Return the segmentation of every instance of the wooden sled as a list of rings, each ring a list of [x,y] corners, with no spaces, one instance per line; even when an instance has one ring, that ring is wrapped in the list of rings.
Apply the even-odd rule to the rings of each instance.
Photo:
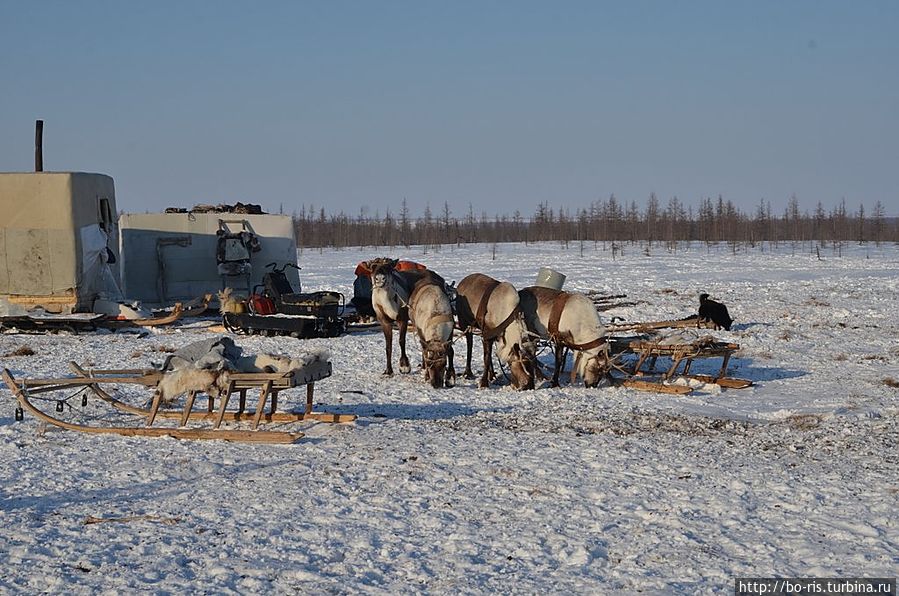
[[[677,378],[698,380],[704,383],[716,384],[724,388],[740,389],[751,386],[753,381],[725,376],[730,358],[741,347],[737,344],[717,341],[710,338],[689,343],[669,344],[639,340],[630,342],[629,351],[637,355],[637,362],[631,367],[617,368],[629,376],[625,379],[615,381],[622,385],[636,389],[685,395],[692,392],[692,387],[670,383]],[[721,357],[722,365],[717,375],[691,374],[690,369],[695,359]],[[655,367],[659,355],[671,358],[671,363],[667,370],[656,372]],[[678,372],[683,361],[683,370]]]
[[[205,314],[211,301],[213,296],[210,292],[202,296],[194,299],[181,305],[182,312],[179,318],[197,317]],[[155,317],[163,317],[170,316],[177,306],[177,302],[176,305],[170,309],[161,309],[152,311]]]
[[[168,325],[173,323],[181,318],[184,314],[184,309],[181,303],[176,303],[169,313],[161,316],[136,319],[118,319],[110,318],[102,320],[98,324],[109,329],[119,329],[131,327],[151,327]]]
[[[217,410],[213,398],[209,396],[205,411],[193,412],[197,391],[188,392],[183,409],[179,410],[162,409],[158,395],[149,408],[137,407],[115,398],[103,385],[135,384],[154,389],[162,377],[162,373],[154,369],[116,369],[86,370],[75,363],[69,363],[76,377],[49,379],[25,379],[18,382],[6,368],[2,373],[3,379],[16,396],[21,408],[44,422],[66,429],[89,433],[158,437],[167,436],[182,439],[207,439],[267,443],[292,443],[303,436],[303,432],[266,431],[257,429],[262,422],[295,422],[305,420],[315,420],[323,422],[350,422],[357,416],[312,412],[314,382],[331,375],[330,362],[320,362],[297,371],[285,373],[231,373],[228,387],[221,396]],[[88,388],[102,400],[122,412],[143,418],[144,426],[91,426],[64,421],[41,410],[32,403],[31,397],[38,394],[70,390],[77,387]],[[306,384],[306,403],[304,412],[277,412],[278,395],[281,391]],[[251,421],[253,430],[231,430],[221,428],[222,422]],[[255,411],[246,410],[247,392],[258,389],[259,395]],[[177,419],[179,427],[154,427],[155,419]],[[205,421],[213,423],[211,428],[185,428],[189,421]],[[237,410],[227,410],[230,398],[236,392],[239,397]],[[86,405],[86,393],[81,404]],[[265,411],[270,399],[270,411]]]

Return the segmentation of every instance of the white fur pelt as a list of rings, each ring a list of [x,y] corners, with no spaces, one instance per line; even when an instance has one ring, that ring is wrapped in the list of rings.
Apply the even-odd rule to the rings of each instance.
[[[164,367],[165,373],[156,388],[162,402],[169,404],[188,391],[194,391],[212,396],[218,397],[228,389],[232,373],[285,373],[298,370],[317,362],[326,362],[330,360],[330,353],[326,350],[313,350],[295,357],[273,354],[242,355],[240,348],[236,346],[230,338],[221,338],[221,340],[210,342],[199,342],[186,347],[181,352],[185,357],[173,356]]]
[[[230,380],[230,371],[226,370],[200,369],[191,367],[178,369],[165,373],[155,389],[160,396],[163,404],[171,404],[180,396],[189,391],[194,391],[217,397],[227,390]]]

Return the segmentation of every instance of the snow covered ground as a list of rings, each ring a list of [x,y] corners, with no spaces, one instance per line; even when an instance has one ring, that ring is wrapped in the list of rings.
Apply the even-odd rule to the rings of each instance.
[[[13,420],[14,400],[5,386],[0,393],[0,592],[152,593],[483,593],[732,592],[735,576],[895,576],[899,567],[899,389],[892,385],[899,380],[899,246],[843,246],[842,255],[790,245],[732,253],[728,246],[643,250],[626,246],[623,253],[575,244],[500,245],[486,246],[301,252],[303,290],[332,289],[351,295],[352,269],[359,260],[386,255],[422,261],[452,281],[478,270],[526,287],[542,265],[567,274],[566,289],[621,294],[637,304],[601,313],[634,321],[678,318],[694,313],[701,290],[727,303],[736,322],[732,331],[714,335],[741,344],[730,373],[757,383],[739,391],[701,385],[688,397],[613,388],[568,387],[517,393],[504,386],[482,391],[460,377],[455,389],[433,390],[416,374],[383,379],[384,356],[381,332],[367,331],[332,339],[236,338],[247,351],[298,353],[312,347],[330,349],[335,374],[315,387],[321,409],[361,416],[353,425],[294,424],[308,434],[298,444],[275,446],[85,435]],[[201,323],[144,334],[1,335],[0,362],[17,376],[60,376],[71,359],[99,367],[139,367],[162,361],[166,351],[211,336]],[[285,405],[301,404],[304,392],[281,395]],[[457,370],[464,364],[464,341],[457,344]],[[87,416],[107,412],[91,400]],[[700,365],[698,372],[715,372],[717,361]],[[416,363],[419,351],[411,340],[410,359]],[[27,345],[34,355],[13,355]],[[121,520],[85,523],[89,517]]]

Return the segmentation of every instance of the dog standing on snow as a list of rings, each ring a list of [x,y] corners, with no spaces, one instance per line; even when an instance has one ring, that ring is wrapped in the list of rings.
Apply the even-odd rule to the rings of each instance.
[[[712,321],[715,325],[716,329],[724,328],[726,330],[730,331],[733,320],[729,315],[727,307],[722,303],[709,299],[709,294],[703,293],[699,297],[700,302],[699,311],[699,316],[701,320]]]

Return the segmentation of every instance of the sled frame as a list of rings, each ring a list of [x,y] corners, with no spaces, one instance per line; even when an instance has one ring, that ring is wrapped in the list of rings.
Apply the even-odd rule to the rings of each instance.
[[[267,431],[258,429],[262,422],[288,423],[309,420],[334,423],[352,422],[357,416],[313,411],[314,382],[331,375],[331,363],[319,363],[315,369],[284,373],[232,373],[227,387],[220,396],[217,409],[213,397],[209,395],[205,411],[193,411],[198,391],[188,391],[183,409],[163,409],[157,393],[149,408],[137,407],[116,398],[103,386],[111,384],[135,384],[154,389],[163,376],[157,369],[99,369],[87,370],[73,361],[68,365],[76,377],[16,380],[8,370],[3,370],[2,377],[14,394],[21,408],[44,422],[66,429],[89,433],[155,437],[166,436],[182,439],[212,439],[264,443],[293,443],[305,434],[301,432]],[[66,390],[79,387],[88,388],[98,397],[118,410],[145,419],[142,426],[91,426],[64,421],[41,410],[32,403],[30,397],[37,394]],[[306,404],[303,412],[277,412],[278,395],[282,390],[306,385]],[[235,422],[251,421],[253,430],[233,430],[222,428],[223,422]],[[247,410],[247,393],[254,390],[259,392],[255,410]],[[178,420],[178,428],[153,426],[157,418]],[[212,428],[185,428],[190,421],[212,422]],[[237,411],[226,409],[233,393],[239,394]]]

